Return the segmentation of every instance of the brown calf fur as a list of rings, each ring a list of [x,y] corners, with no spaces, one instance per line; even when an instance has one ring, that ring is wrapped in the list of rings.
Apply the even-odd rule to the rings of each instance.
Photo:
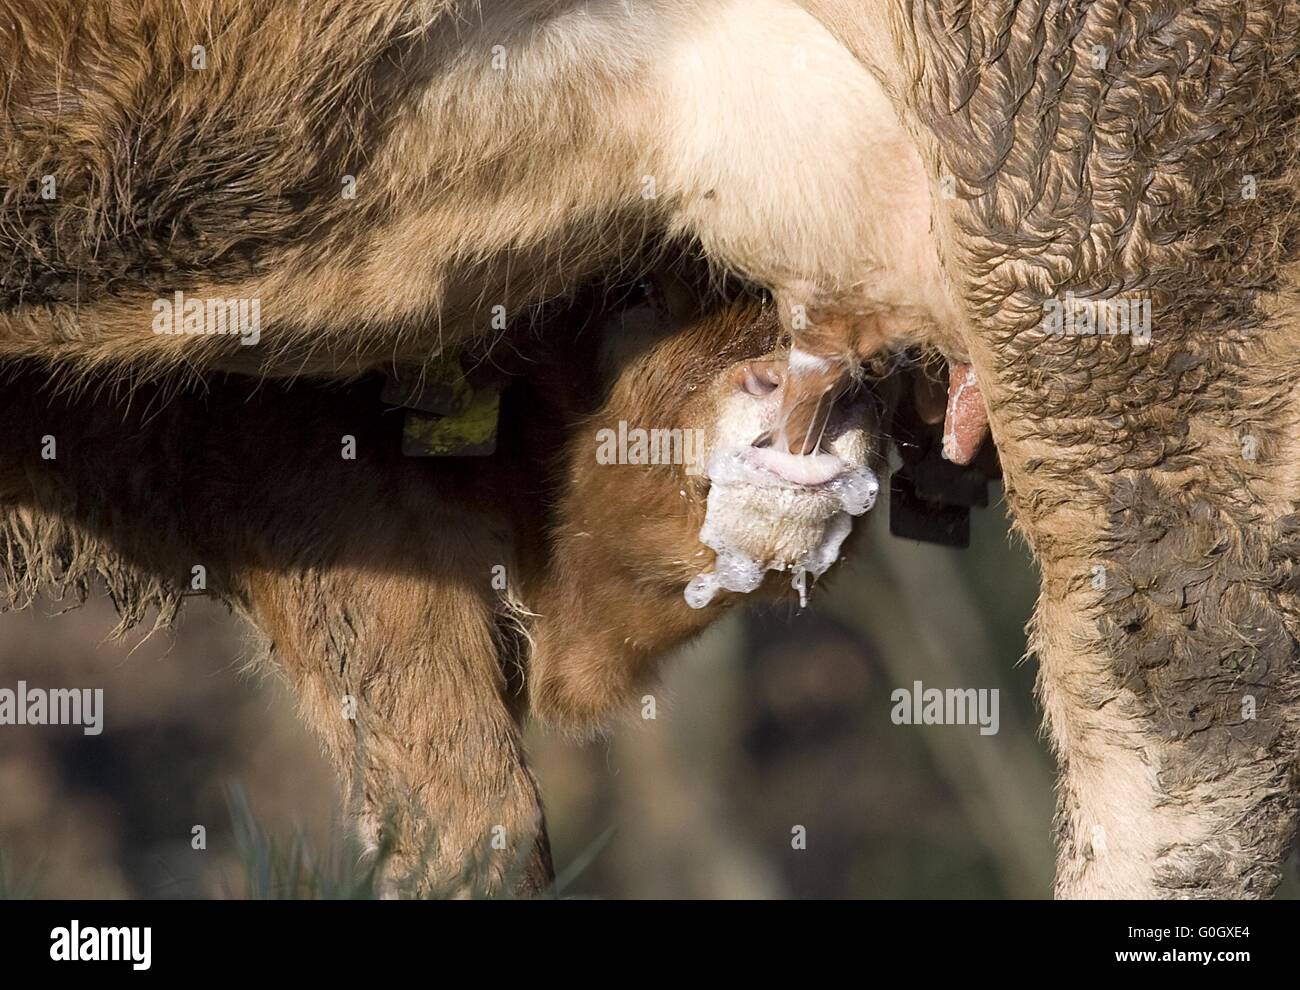
[[[743,380],[744,359],[771,352],[780,328],[770,312],[741,300],[679,326],[648,303],[615,314],[616,327],[568,316],[568,329],[528,341],[526,364],[497,349],[492,358],[515,376],[504,392],[498,452],[487,458],[410,458],[399,453],[402,412],[382,405],[376,380],[347,385],[213,377],[200,389],[137,388],[128,397],[62,391],[46,371],[11,364],[0,395],[2,538],[9,600],[20,607],[41,590],[86,592],[93,579],[104,578],[128,626],[156,605],[160,622],[170,622],[201,564],[207,589],[249,620],[264,641],[263,657],[286,676],[360,815],[364,840],[389,849],[393,891],[426,894],[543,891],[552,877],[539,796],[524,760],[520,726],[529,711],[566,730],[588,732],[603,725],[653,673],[655,658],[712,622],[722,608],[690,609],[682,587],[713,558],[698,540],[708,482],[677,465],[597,465],[595,429],[621,421],[666,427],[709,427],[717,398]],[[355,461],[341,456],[345,437],[355,437]]]

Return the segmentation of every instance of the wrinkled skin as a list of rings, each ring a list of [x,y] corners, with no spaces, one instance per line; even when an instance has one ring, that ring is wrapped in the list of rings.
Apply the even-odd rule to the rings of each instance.
[[[1040,665],[1039,690],[1061,766],[1057,892],[1062,896],[1268,896],[1295,833],[1300,679],[1296,590],[1300,328],[1296,305],[1296,135],[1300,10],[1292,3],[917,3],[890,8],[893,59],[882,69],[916,136],[932,181],[954,176],[956,197],[936,200],[935,216],[946,264],[964,300],[964,338],[984,391],[1015,518],[1043,569],[1043,592],[1030,630]],[[1046,299],[1066,293],[1150,297],[1151,343],[1120,336],[1046,336],[1039,327]]]

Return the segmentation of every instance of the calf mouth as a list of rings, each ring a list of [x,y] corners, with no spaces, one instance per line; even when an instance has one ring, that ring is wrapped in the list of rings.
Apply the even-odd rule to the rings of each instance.
[[[793,573],[792,586],[806,603],[809,576],[816,580],[837,560],[854,518],[874,507],[880,485],[873,467],[880,455],[870,396],[860,393],[840,400],[826,417],[816,452],[800,456],[772,447],[754,447],[749,441],[758,431],[772,428],[781,409],[781,372],[767,361],[743,364],[733,376],[737,389],[724,402],[705,470],[710,486],[705,519],[699,540],[715,552],[715,564],[688,584],[684,597],[694,609],[709,605],[720,590],[747,594],[757,589],[772,571]]]

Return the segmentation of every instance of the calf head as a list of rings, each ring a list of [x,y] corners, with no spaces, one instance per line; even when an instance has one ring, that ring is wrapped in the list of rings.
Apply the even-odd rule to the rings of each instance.
[[[709,624],[740,592],[805,597],[809,586],[838,556],[854,515],[871,507],[883,458],[876,397],[859,393],[845,401],[826,433],[830,453],[798,458],[750,447],[756,428],[773,422],[782,401],[784,365],[776,352],[781,331],[774,313],[748,298],[703,313],[661,289],[660,296],[618,309],[601,322],[593,378],[602,381],[601,398],[571,419],[560,467],[562,477],[544,578],[535,594],[530,698],[534,712],[565,728],[590,729],[627,704],[652,673],[656,658]],[[664,458],[663,438],[679,437],[690,457]],[[600,456],[613,441],[621,457]],[[575,365],[554,363],[569,378]]]

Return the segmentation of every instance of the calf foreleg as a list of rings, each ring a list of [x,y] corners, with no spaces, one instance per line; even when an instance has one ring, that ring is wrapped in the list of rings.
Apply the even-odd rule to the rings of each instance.
[[[371,849],[386,855],[389,893],[435,896],[542,892],[553,878],[537,784],[525,764],[519,722],[501,662],[497,619],[485,595],[487,569],[478,589],[451,576],[393,575],[350,566],[285,574],[262,574],[251,581],[254,619],[271,640],[273,655],[293,685],[304,720],[318,733],[359,814],[361,835]]]

